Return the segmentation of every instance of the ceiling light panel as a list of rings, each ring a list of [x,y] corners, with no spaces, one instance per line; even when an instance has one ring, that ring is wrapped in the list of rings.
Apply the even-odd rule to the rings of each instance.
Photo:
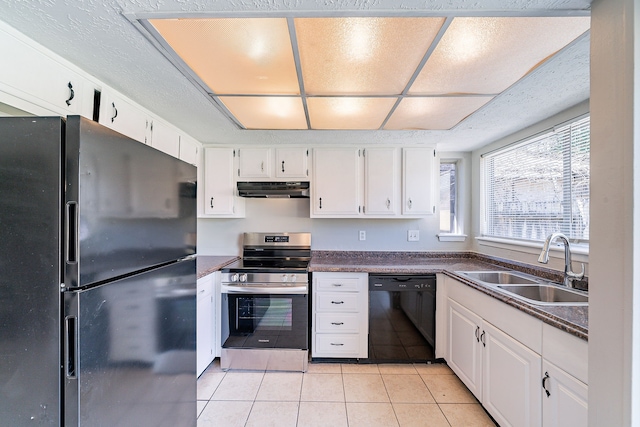
[[[475,96],[473,97],[432,97],[404,98],[400,103],[384,127],[385,130],[419,129],[420,130],[448,130],[481,107],[492,99],[492,97],[482,96]]]
[[[462,17],[454,19],[408,92],[410,94],[496,94],[502,92],[546,59],[588,30],[590,25],[590,17],[496,17],[490,18]]]
[[[444,22],[445,18],[348,17],[350,18],[297,18],[294,21],[305,90],[308,95],[396,95],[402,93]]]
[[[224,96],[219,98],[227,108],[238,120],[246,129],[307,129],[307,124],[301,97],[277,97],[273,96],[253,97],[249,96],[239,97],[228,97]]]
[[[299,85],[286,18],[213,18],[211,19],[153,19],[149,21],[176,53],[215,94],[270,94],[293,95],[300,93]]]
[[[327,97],[315,98],[311,97],[306,99],[312,129],[335,129],[374,130],[379,129],[391,109],[396,101],[396,98],[373,98],[351,97]]]

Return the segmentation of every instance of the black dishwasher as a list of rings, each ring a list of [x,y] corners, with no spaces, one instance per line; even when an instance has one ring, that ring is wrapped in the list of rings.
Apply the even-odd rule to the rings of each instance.
[[[368,362],[376,363],[426,362],[435,360],[436,277],[434,274],[418,275],[388,274],[369,275],[369,353]]]

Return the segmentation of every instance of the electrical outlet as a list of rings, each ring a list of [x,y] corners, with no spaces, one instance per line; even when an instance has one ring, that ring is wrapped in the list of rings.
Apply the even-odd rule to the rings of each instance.
[[[362,241],[366,240],[366,231],[362,230],[360,230],[359,233],[359,240]]]
[[[407,237],[407,241],[419,241],[419,230],[408,230]]]

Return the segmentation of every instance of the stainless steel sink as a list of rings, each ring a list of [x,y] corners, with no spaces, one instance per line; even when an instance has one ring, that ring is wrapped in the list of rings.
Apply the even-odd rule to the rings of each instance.
[[[530,300],[536,303],[551,304],[576,304],[583,305],[588,303],[588,296],[582,293],[558,287],[553,285],[538,284],[536,285],[527,285],[523,286],[511,285],[498,285],[497,287],[502,290],[520,297]]]
[[[462,272],[457,272],[472,279],[491,284],[518,284],[529,285],[538,284],[539,282],[508,271],[480,271]]]

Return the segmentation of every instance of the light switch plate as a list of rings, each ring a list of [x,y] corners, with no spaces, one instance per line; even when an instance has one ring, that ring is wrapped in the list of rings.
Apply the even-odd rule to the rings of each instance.
[[[419,241],[419,230],[408,230],[407,236],[407,240],[410,241]]]

